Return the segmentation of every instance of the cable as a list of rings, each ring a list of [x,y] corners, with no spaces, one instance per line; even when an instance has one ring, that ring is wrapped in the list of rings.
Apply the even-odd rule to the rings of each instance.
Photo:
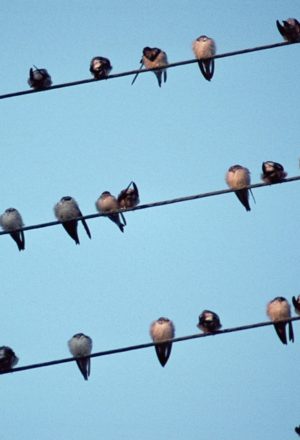
[[[123,209],[114,211],[114,213],[123,213],[157,207],[167,205],[179,203],[204,198],[235,192],[235,190],[231,189],[224,189],[216,191],[204,193],[188,196],[181,197],[173,199],[150,203],[137,206],[133,208]],[[25,231],[44,228],[59,225],[63,223],[59,221],[51,221],[53,222],[42,223],[34,225],[29,226],[25,226],[19,229],[15,229],[16,232],[21,231]],[[259,183],[248,186],[243,189],[248,189],[259,188],[267,186],[280,184],[287,183],[300,180],[300,176],[296,176],[294,177],[287,178],[280,182],[269,184],[271,183]],[[75,218],[79,221],[83,219],[91,219],[99,217],[107,217],[112,213],[96,213],[79,217]],[[0,231],[0,235],[10,234],[13,231]]]
[[[216,336],[224,334],[238,332],[251,329],[267,326],[274,325],[273,321],[267,321],[258,323],[240,326],[217,331],[212,333],[199,333],[191,335],[185,336],[163,341],[159,343],[155,343],[153,342],[130,346],[98,352],[92,354],[88,356],[82,356],[83,359],[88,358],[92,358],[111,355],[153,347],[156,345],[160,345],[166,342],[170,342],[174,343],[179,342],[211,336]],[[72,362],[76,361],[79,358],[69,357],[70,358],[65,358],[46,362],[42,362],[23,366],[14,368],[11,370],[3,372],[0,372],[0,374],[16,373],[17,372],[45,367],[55,365]],[[280,321],[276,321],[276,324],[281,322],[286,323],[295,321],[300,320],[300,316]]]
[[[37,90],[27,90],[0,95],[0,99],[6,99],[28,94],[44,92],[57,89],[75,86],[89,83],[118,78],[121,77],[138,74],[165,69],[167,69],[198,62],[197,58],[192,60],[180,61],[181,62],[170,63],[164,66],[147,69],[138,69],[119,73],[110,75],[106,77],[98,79],[88,79],[71,82],[61,83],[62,84],[53,85],[45,89]],[[258,51],[266,50],[275,48],[280,47],[288,46],[292,44],[296,44],[300,42],[287,42],[283,42],[266,45],[224,53],[215,55],[212,59],[217,59],[240,55]]]

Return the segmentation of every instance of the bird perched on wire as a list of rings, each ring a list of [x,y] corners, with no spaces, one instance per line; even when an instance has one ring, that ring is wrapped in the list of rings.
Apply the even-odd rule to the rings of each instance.
[[[296,314],[300,315],[300,294],[298,297],[297,295],[297,299],[294,295],[292,298],[292,302],[294,306]]]
[[[262,169],[263,173],[261,174],[261,178],[264,182],[269,184],[281,182],[286,178],[287,174],[284,169],[284,168],[281,164],[271,161],[267,161],[262,163]]]
[[[1,346],[0,349],[0,372],[5,372],[10,370],[17,364],[19,360],[12,349],[9,347],[5,346]]]
[[[10,235],[16,243],[18,247],[19,251],[25,250],[25,237],[23,231],[14,231],[21,228],[24,226],[22,218],[18,210],[14,208],[7,208],[4,212],[0,217],[0,224],[4,231],[9,231]]]
[[[238,198],[247,211],[251,210],[249,203],[249,190],[245,187],[249,186],[251,182],[250,177],[250,173],[248,169],[240,165],[234,165],[229,168],[225,178],[227,184],[231,189],[235,190],[235,193]]]
[[[124,209],[132,208],[138,205],[140,201],[139,198],[139,192],[136,184],[132,181],[127,187],[127,188],[122,190],[118,196],[117,200],[118,202],[119,208]]]
[[[222,327],[219,316],[215,313],[211,311],[207,310],[204,310],[199,316],[199,321],[197,325],[197,327],[205,333],[212,333],[218,330]]]
[[[146,69],[149,69],[166,66],[168,63],[167,54],[159,48],[155,48],[145,47],[143,50],[143,54],[142,58],[140,62],[141,63],[140,70],[145,66]],[[162,76],[165,83],[167,80],[167,69],[160,69],[153,71],[157,78],[159,87],[161,87],[162,81]],[[131,84],[133,85],[138,75],[138,72],[133,79]]]
[[[92,339],[88,336],[87,336],[82,333],[78,333],[73,336],[68,342],[68,346],[71,353],[76,359],[77,357],[76,361],[77,365],[85,380],[88,380],[90,373],[90,358],[81,358],[84,356],[90,356],[92,349]]]
[[[277,19],[276,23],[278,30],[284,39],[285,40],[289,42],[299,42],[300,40],[300,24],[298,20],[294,18],[290,18],[286,20],[283,20],[283,26]]]
[[[105,214],[109,213],[108,218],[116,224],[122,232],[124,232],[124,228],[126,224],[125,216],[121,213],[115,213],[113,212],[119,209],[119,205],[117,200],[110,192],[106,191],[104,191],[97,200],[96,203],[96,207],[99,212]]]
[[[76,244],[80,244],[77,228],[78,228],[78,222],[77,218],[82,216],[82,214],[77,203],[75,199],[70,196],[63,196],[60,200],[54,207],[54,212],[56,217],[58,221],[62,222],[62,225],[71,238],[75,241]],[[81,221],[89,238],[91,239],[91,234],[88,226],[84,218]]]
[[[173,322],[167,318],[161,317],[159,319],[153,322],[150,327],[150,333],[151,337],[154,342],[161,342],[166,340],[173,339],[175,335],[175,328]],[[165,342],[167,343],[160,344],[155,346],[156,353],[159,361],[163,368],[165,366],[170,356],[172,347],[172,342]]]
[[[104,57],[98,56],[92,59],[90,63],[90,71],[92,75],[93,75],[95,79],[99,79],[104,78],[108,76],[112,69],[112,66],[109,59]]]
[[[293,331],[292,322],[276,322],[287,319],[291,318],[290,306],[287,300],[283,297],[277,297],[270,301],[267,305],[267,314],[274,323],[274,327],[279,338],[283,344],[287,344],[286,327],[288,323],[289,331],[289,340],[294,342],[294,336]]]
[[[29,76],[28,83],[30,87],[36,90],[40,90],[48,88],[52,85],[52,82],[51,77],[46,69],[42,68],[43,69],[40,69],[35,66],[34,65],[35,70],[31,68],[30,68],[29,72]]]
[[[213,57],[215,56],[216,52],[216,45],[214,39],[210,38],[205,35],[202,35],[193,42],[192,47],[193,51],[195,55],[196,59],[198,59],[198,64],[201,72],[206,80],[210,81],[212,78],[214,73],[214,69],[215,65]]]

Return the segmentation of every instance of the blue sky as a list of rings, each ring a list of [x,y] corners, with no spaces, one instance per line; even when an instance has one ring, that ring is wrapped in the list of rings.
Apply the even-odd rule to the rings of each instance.
[[[256,203],[248,214],[233,194],[126,214],[125,234],[106,218],[90,219],[91,242],[80,225],[80,246],[76,246],[61,226],[26,232],[26,252],[19,253],[10,236],[1,236],[1,344],[13,347],[22,365],[69,356],[67,341],[74,333],[83,332],[93,338],[94,352],[149,341],[149,323],[163,315],[175,321],[176,337],[195,333],[198,316],[206,307],[218,313],[224,328],[266,320],[266,303],[276,296],[292,297],[299,294],[299,182],[254,190]],[[12,205],[20,211],[26,225],[54,220],[53,205],[64,195],[74,196],[84,214],[95,213],[95,201],[105,189],[116,194],[132,180],[136,181],[143,203],[225,188],[224,175],[229,166],[238,163],[250,169],[253,183],[259,182],[262,162],[269,159],[282,163],[290,176],[299,175],[299,45],[217,60],[212,83],[205,81],[195,63],[168,71],[168,81],[160,90],[152,73],[140,75],[133,87],[129,77],[2,100],[1,212]],[[86,383],[74,363],[1,376],[1,390],[5,398],[1,413],[2,430],[8,440],[23,438],[89,440],[100,439],[183,439],[277,440],[297,438],[293,428],[299,424],[299,322],[294,323],[295,343],[283,347],[272,327],[175,344],[167,366],[162,369],[152,349],[93,359],[90,379]],[[191,42],[203,33],[215,39],[219,53],[282,41],[274,22],[291,17],[300,18],[300,7],[298,1],[175,1],[24,1],[1,2],[1,94],[26,89],[29,68],[34,64],[48,69],[54,84],[88,78],[90,58],[99,55],[110,58],[115,73],[138,68],[143,46],[159,47],[167,52],[170,63],[192,58]]]

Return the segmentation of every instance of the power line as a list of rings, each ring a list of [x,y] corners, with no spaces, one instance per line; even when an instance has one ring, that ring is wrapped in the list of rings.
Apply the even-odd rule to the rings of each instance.
[[[139,205],[133,208],[115,210],[114,213],[122,213],[124,214],[128,212],[152,208],[162,206],[184,202],[221,195],[229,193],[235,192],[235,190],[229,188],[210,192],[176,198],[162,201]],[[296,181],[300,180],[300,176],[295,176],[293,177],[287,178],[280,182],[272,183],[259,183],[251,185],[244,187],[244,189],[250,189],[259,188],[267,186],[287,183]],[[44,228],[59,225],[63,223],[59,221],[53,221],[51,222],[42,223],[34,225],[26,226],[19,229],[14,229],[15,232],[21,231],[25,231]],[[87,220],[99,217],[105,217],[109,216],[112,212],[108,213],[96,213],[83,216],[75,218],[79,221],[83,219]],[[13,231],[0,231],[0,235],[10,234]]]
[[[274,325],[274,322],[270,321],[265,321],[267,322],[263,322],[246,325],[219,330],[215,332],[211,333],[199,333],[191,335],[179,337],[172,339],[166,340],[159,343],[155,343],[153,342],[135,345],[108,350],[94,353],[88,356],[82,356],[83,359],[114,355],[116,354],[144,349],[158,345],[168,342],[176,343],[194,339],[202,338],[210,336],[215,336],[258,328],[266,326]],[[65,358],[51,361],[32,364],[14,368],[11,370],[3,372],[0,372],[0,374],[16,373],[17,372],[34,369],[46,367],[66,363],[73,362],[77,360],[77,358],[71,357]],[[295,321],[300,320],[300,316],[280,321],[276,321],[276,324],[281,322],[286,323]]]
[[[177,67],[198,62],[197,58],[192,60],[180,61],[181,62],[170,63],[164,66],[147,69],[139,69],[113,74],[103,78],[97,79],[94,78],[81,80],[72,82],[68,82],[54,85],[45,89],[37,90],[26,90],[0,95],[0,99],[6,99],[29,94],[36,93],[44,92],[57,89],[81,85],[84,84],[123,77],[138,74],[165,69]],[[260,46],[252,48],[244,49],[215,55],[212,59],[219,59],[229,57],[236,56],[253,52],[277,48],[299,43],[300,42],[289,42],[285,41],[283,42]]]

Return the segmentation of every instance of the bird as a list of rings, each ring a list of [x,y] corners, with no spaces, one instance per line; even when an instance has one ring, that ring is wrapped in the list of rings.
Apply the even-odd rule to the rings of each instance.
[[[126,224],[126,221],[123,214],[121,213],[114,213],[112,212],[119,209],[119,205],[117,199],[108,191],[104,191],[97,200],[96,203],[96,207],[99,212],[104,214],[109,213],[108,218],[116,224],[122,232],[124,232],[124,228]],[[123,222],[121,222],[121,217],[122,219]]]
[[[300,425],[297,427],[295,427],[295,431],[300,437]]]
[[[6,346],[1,346],[0,349],[0,372],[5,372],[10,370],[17,364],[19,360],[12,349],[10,347]]]
[[[296,298],[294,295],[292,298],[292,302],[294,306],[296,314],[300,315],[300,295]]]
[[[289,42],[299,42],[300,40],[300,24],[298,20],[294,18],[290,18],[288,19],[283,21],[283,26],[277,19],[276,23],[278,30],[284,39],[285,40]]]
[[[201,35],[193,42],[192,47],[193,51],[195,55],[196,59],[198,59],[198,64],[201,72],[206,80],[210,81],[212,79],[214,72],[214,59],[211,57],[214,57],[216,53],[216,45],[214,39],[210,38],[205,35]]]
[[[261,174],[261,178],[264,182],[269,184],[282,182],[286,177],[287,175],[282,165],[276,162],[271,161],[267,161],[262,163],[262,169],[263,173]]]
[[[109,59],[104,57],[99,56],[92,58],[92,59],[90,63],[90,71],[92,75],[93,75],[95,79],[100,79],[104,78],[108,76],[112,69],[112,66]]]
[[[62,225],[66,231],[75,242],[76,244],[80,244],[77,230],[78,226],[78,222],[77,217],[82,217],[82,214],[77,203],[75,199],[70,196],[63,196],[60,200],[54,207],[54,212],[57,219],[62,222]],[[91,234],[85,219],[81,219],[82,223],[89,238],[91,239]]]
[[[68,346],[71,353],[73,357],[78,358],[76,361],[77,365],[85,380],[88,380],[90,373],[90,358],[81,358],[84,356],[90,356],[92,349],[92,339],[88,336],[81,333],[76,333],[68,342]]]
[[[215,313],[209,310],[204,310],[199,316],[199,321],[197,325],[197,327],[205,333],[212,333],[218,330],[222,327],[219,316]]]
[[[228,185],[231,189],[235,190],[235,193],[238,198],[247,211],[251,210],[249,203],[249,190],[245,187],[250,185],[251,181],[250,180],[250,173],[248,169],[240,165],[234,165],[229,168],[225,178]]]
[[[7,208],[4,212],[0,217],[0,224],[4,231],[9,231],[11,236],[16,243],[18,247],[19,251],[25,250],[25,237],[23,231],[16,231],[14,230],[19,229],[24,226],[22,218],[18,210],[14,208]]]
[[[159,342],[170,339],[173,339],[175,335],[175,328],[173,322],[167,318],[161,316],[159,319],[153,322],[150,327],[150,333],[151,337],[154,342]],[[163,344],[155,345],[156,354],[161,365],[163,367],[165,366],[168,360],[171,353],[172,346],[172,342],[167,342]]]
[[[29,71],[29,76],[28,83],[30,87],[36,90],[42,90],[47,88],[51,86],[52,84],[51,76],[49,74],[47,70],[43,68],[41,69],[34,66],[35,70],[34,71],[31,67]]]
[[[132,181],[127,187],[126,189],[121,190],[121,191],[117,198],[117,201],[120,209],[125,209],[132,208],[136,206],[140,203],[139,196],[139,192],[136,184]],[[132,188],[129,187],[132,185]]]
[[[146,69],[149,69],[166,66],[168,63],[167,54],[163,51],[161,49],[157,48],[144,47],[142,59],[140,61],[141,65],[140,66],[140,71],[144,65]],[[159,87],[161,87],[162,81],[162,76],[165,83],[167,80],[167,69],[160,69],[158,70],[153,70],[153,71],[157,78]],[[138,75],[138,72],[133,79],[131,84],[133,85]]]
[[[286,327],[288,323],[289,329],[289,340],[294,342],[294,337],[292,323],[291,321],[287,323],[285,322],[275,322],[287,319],[291,317],[290,306],[287,300],[283,297],[276,297],[267,304],[267,314],[274,323],[274,327],[279,338],[283,344],[287,344]]]

